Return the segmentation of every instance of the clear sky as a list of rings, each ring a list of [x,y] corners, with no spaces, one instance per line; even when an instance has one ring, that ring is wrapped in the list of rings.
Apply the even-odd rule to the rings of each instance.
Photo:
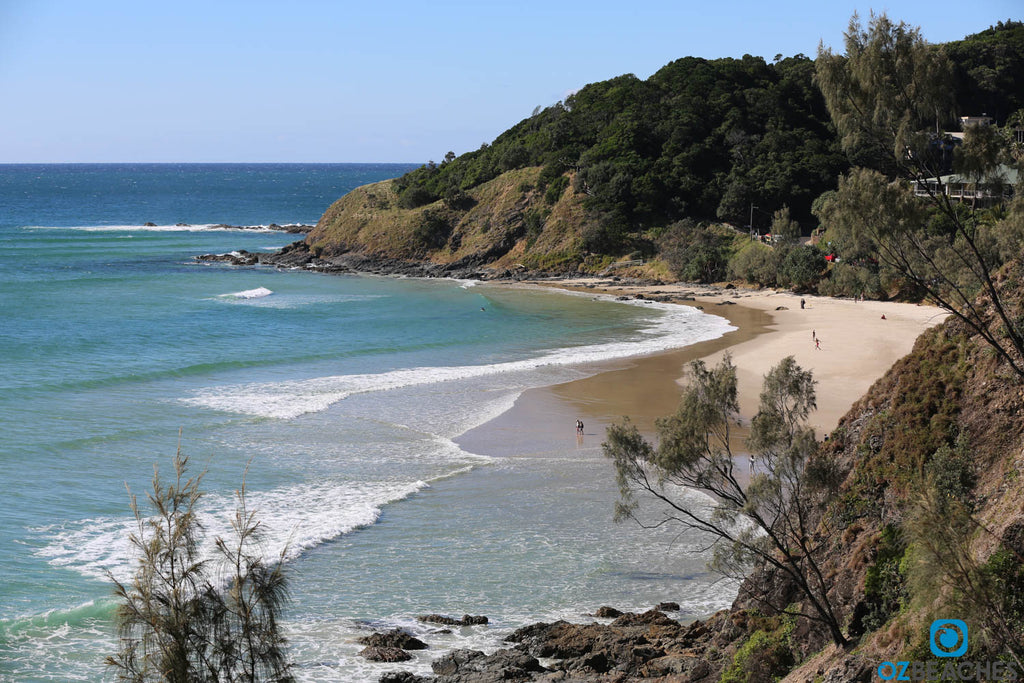
[[[918,27],[929,42],[957,40],[1002,20],[1024,18],[1024,0],[889,0],[884,5],[858,4],[861,0],[641,0],[610,2],[603,0],[415,0],[281,0],[149,2],[145,0],[0,0],[0,162],[421,162],[475,149],[531,113],[535,106],[553,104],[588,83],[631,72],[644,79],[673,59],[693,55],[707,58],[815,54],[820,41],[841,52],[844,31],[854,10],[866,19],[871,9]]]

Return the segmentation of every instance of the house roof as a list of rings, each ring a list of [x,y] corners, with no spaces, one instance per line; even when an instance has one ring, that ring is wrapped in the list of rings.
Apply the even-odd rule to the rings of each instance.
[[[1016,185],[1019,180],[1019,170],[1015,167],[1003,164],[999,164],[995,170],[985,175],[980,182],[983,184],[1001,184]],[[938,180],[943,184],[952,184],[973,183],[976,179],[963,176],[959,174],[942,175]]]

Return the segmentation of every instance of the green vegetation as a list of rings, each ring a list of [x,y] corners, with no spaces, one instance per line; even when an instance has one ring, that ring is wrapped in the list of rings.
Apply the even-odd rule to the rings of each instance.
[[[175,480],[166,487],[156,471],[149,496],[152,517],[142,513],[133,494],[130,502],[138,530],[128,539],[138,554],[138,567],[131,583],[123,584],[111,577],[121,604],[117,613],[120,632],[120,651],[107,660],[120,680],[136,682],[189,683],[196,681],[254,682],[259,681],[292,682],[291,667],[279,621],[288,593],[287,581],[280,562],[267,565],[259,549],[260,528],[253,512],[247,509],[244,486],[238,493],[238,506],[232,524],[232,537],[215,539],[216,557],[205,560],[200,553],[203,532],[196,507],[201,497],[201,477],[187,478],[188,458],[179,450],[174,460]]]
[[[718,683],[748,683],[752,681],[763,681],[767,682],[781,680],[797,661],[789,639],[793,628],[793,619],[788,617],[774,620],[781,623],[770,630],[763,628],[754,631],[750,636],[737,650],[731,662],[723,671]]]
[[[914,29],[874,16],[867,29],[851,23],[846,55],[824,50],[813,60],[805,56],[708,60],[690,57],[671,62],[645,81],[628,74],[588,85],[563,101],[541,109],[475,151],[443,158],[332,206],[308,242],[324,256],[350,249],[385,256],[449,263],[465,259],[501,270],[523,267],[596,274],[592,264],[643,258],[642,274],[705,282],[731,278],[757,285],[842,296],[933,300],[961,312],[983,287],[992,294],[984,275],[1024,249],[1024,207],[912,198],[910,182],[958,171],[967,179],[983,180],[994,163],[1024,160],[1024,146],[1014,131],[1024,123],[1024,23],[1009,21],[954,43],[929,46]],[[959,115],[994,115],[996,126],[965,131],[963,145],[941,132],[959,130]],[[992,340],[1007,336],[1012,349],[1016,332],[1001,320]],[[756,248],[744,239],[755,233],[773,236]],[[793,250],[810,233],[812,246]]]
[[[765,375],[758,413],[753,418],[748,446],[758,467],[749,472],[749,481],[736,471],[730,435],[739,418],[736,369],[727,355],[719,366],[709,369],[700,360],[690,364],[690,383],[684,388],[677,413],[657,421],[659,446],[651,446],[628,420],[608,427],[604,454],[614,461],[620,493],[615,519],[631,519],[648,528],[669,524],[708,535],[714,551],[712,566],[727,575],[744,577],[752,566],[767,565],[790,582],[805,603],[796,611],[777,603],[778,596],[765,588],[747,587],[750,598],[776,612],[802,617],[824,628],[837,646],[847,645],[822,567],[822,549],[829,541],[832,531],[817,523],[815,511],[831,498],[838,482],[834,464],[817,456],[818,445],[805,420],[816,405],[814,379],[788,356]],[[688,488],[704,492],[717,501],[717,505],[696,505],[680,493]],[[645,503],[641,508],[636,495],[642,495]]]
[[[884,527],[875,546],[876,560],[868,567],[865,578],[864,595],[865,613],[856,627],[851,625],[851,631],[855,630],[860,633],[875,630],[881,627],[905,605],[907,598],[905,555],[907,547],[895,525],[889,524]]]
[[[757,57],[710,60],[686,58],[670,63],[644,82],[629,74],[589,85],[562,102],[536,113],[478,150],[458,157],[449,154],[441,164],[430,163],[395,181],[402,205],[412,208],[440,199],[453,190],[468,191],[506,171],[526,167],[543,167],[537,187],[551,204],[570,186],[582,197],[592,235],[586,240],[594,251],[620,251],[648,227],[669,224],[686,217],[700,221],[746,222],[751,204],[768,207],[790,206],[797,220],[810,221],[810,203],[833,183],[846,164],[838,149],[821,96],[813,84],[814,62],[801,54],[769,64]]]
[[[1019,376],[1024,377],[1024,330],[993,280],[993,273],[1001,264],[995,251],[984,243],[989,215],[976,208],[984,187],[992,190],[1001,174],[999,163],[1011,161],[1006,137],[990,126],[969,125],[958,148],[945,132],[953,112],[952,63],[944,52],[929,45],[916,29],[874,14],[865,29],[855,16],[846,35],[846,50],[843,56],[821,48],[817,62],[817,79],[845,151],[859,162],[841,181],[831,203],[837,229],[860,245],[870,244],[869,248],[919,296],[926,297],[950,312],[983,338]],[[972,201],[956,201],[939,188],[932,186],[947,168],[952,150],[952,168],[969,185]]]

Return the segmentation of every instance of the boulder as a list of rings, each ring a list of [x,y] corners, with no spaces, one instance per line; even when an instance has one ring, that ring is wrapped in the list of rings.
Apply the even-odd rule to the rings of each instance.
[[[652,610],[639,614],[627,613],[616,619],[610,626],[614,627],[647,626],[655,625],[660,626],[678,626],[678,622],[671,619],[662,612],[657,610]]]
[[[456,650],[433,662],[432,669],[437,676],[436,683],[498,683],[504,681],[529,681],[534,679],[534,674],[547,671],[536,658],[517,650],[498,650],[493,655],[485,655],[482,651],[468,650]]]
[[[372,647],[397,648],[404,650],[418,650],[427,649],[428,645],[401,629],[397,628],[383,633],[377,633],[357,639],[359,643]]]
[[[386,672],[380,676],[377,683],[427,683],[428,679],[408,671],[399,671],[397,672]]]
[[[484,625],[488,624],[489,619],[485,616],[477,616],[465,615],[459,620],[447,616],[435,614],[425,615],[417,617],[420,622],[450,626],[461,626]]]
[[[257,255],[244,250],[222,254],[205,254],[194,257],[194,260],[202,262],[219,262],[226,263],[237,266],[249,266],[257,264],[260,261]]]
[[[360,651],[359,655],[370,661],[390,663],[408,661],[413,657],[406,651],[396,647],[383,647],[369,646]]]

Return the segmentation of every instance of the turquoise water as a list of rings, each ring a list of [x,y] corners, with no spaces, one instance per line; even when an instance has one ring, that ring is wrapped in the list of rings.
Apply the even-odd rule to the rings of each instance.
[[[431,638],[439,647],[492,647],[507,630],[536,619],[579,616],[603,602],[638,608],[673,598],[695,616],[728,603],[733,588],[716,584],[688,542],[638,537],[636,530],[609,523],[615,488],[595,437],[583,448],[512,458],[491,458],[463,451],[452,439],[508,409],[524,389],[581,377],[599,362],[716,337],[728,329],[722,320],[680,307],[644,307],[554,293],[463,282],[326,276],[305,272],[195,264],[195,253],[279,249],[295,237],[274,232],[210,230],[212,224],[313,223],[332,200],[357,185],[398,175],[409,165],[50,165],[0,167],[0,538],[0,680],[109,680],[102,659],[116,648],[109,573],[130,579],[128,493],[146,491],[154,462],[167,471],[181,430],[183,448],[206,473],[203,518],[212,535],[225,530],[247,462],[249,498],[267,529],[267,554],[286,554],[295,593],[287,621],[301,680],[375,680],[384,669],[361,661],[354,639],[368,624],[417,626],[412,617],[429,612],[487,614],[493,625]],[[403,668],[427,671],[436,650]]]

